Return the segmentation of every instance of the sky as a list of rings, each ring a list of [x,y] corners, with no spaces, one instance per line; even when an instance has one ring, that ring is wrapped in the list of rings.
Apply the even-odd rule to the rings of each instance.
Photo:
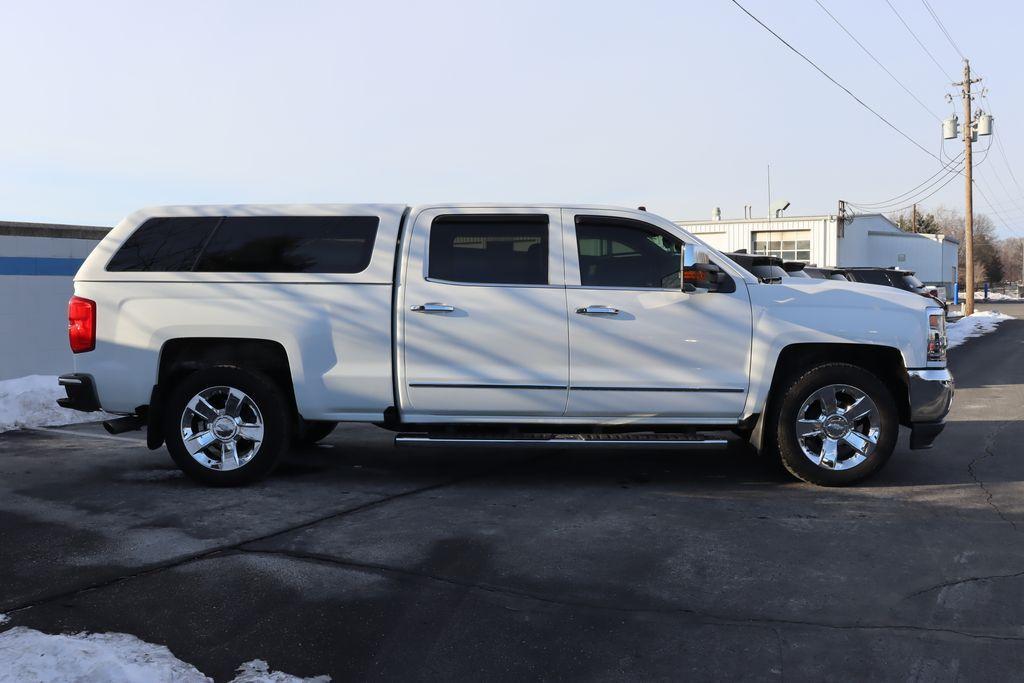
[[[5,66],[0,111],[0,219],[110,225],[142,205],[207,203],[518,201],[642,205],[671,219],[702,219],[719,206],[725,218],[742,217],[745,203],[759,216],[767,214],[767,167],[771,165],[772,198],[790,200],[789,215],[835,213],[838,200],[878,203],[911,189],[940,169],[940,163],[881,122],[750,19],[730,0],[671,2],[436,1],[432,2],[178,1],[170,2],[5,2],[0,5],[0,62]],[[1020,3],[986,0],[969,4],[929,0],[989,90],[988,100],[975,103],[993,113],[1006,158],[995,148],[980,162],[990,137],[976,146],[977,177],[999,213],[993,216],[1002,234],[1024,233],[1024,198],[1009,169],[1024,183],[1024,141]],[[746,7],[878,112],[930,151],[940,155],[941,124],[895,83],[811,0],[740,0]],[[943,68],[932,62],[883,0],[820,0],[838,19],[940,119],[963,109],[942,69],[960,80],[961,60],[919,0],[890,0]],[[963,208],[963,181],[953,181],[923,205]],[[944,153],[957,155],[963,143],[948,141]]]

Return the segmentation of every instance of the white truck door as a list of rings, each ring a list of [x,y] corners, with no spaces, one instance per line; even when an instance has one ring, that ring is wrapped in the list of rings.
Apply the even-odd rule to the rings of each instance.
[[[744,283],[737,280],[734,293],[685,294],[680,288],[681,236],[627,212],[563,210],[563,217],[570,346],[570,389],[566,416],[617,419],[686,418],[693,422],[734,420],[741,416],[748,388],[752,326],[749,297]]]
[[[396,342],[399,348],[398,383],[403,420],[427,422],[444,420],[444,416],[462,415],[481,422],[498,418],[562,416],[566,405],[568,381],[568,334],[560,210],[537,208],[461,208],[429,208],[412,217],[411,234],[406,246],[406,261],[399,283]]]

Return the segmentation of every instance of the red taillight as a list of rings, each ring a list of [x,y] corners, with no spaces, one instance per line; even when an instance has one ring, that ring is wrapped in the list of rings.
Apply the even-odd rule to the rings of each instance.
[[[68,330],[70,347],[73,353],[79,353],[91,351],[95,348],[96,322],[96,305],[94,301],[77,296],[73,296],[69,301],[68,308]]]

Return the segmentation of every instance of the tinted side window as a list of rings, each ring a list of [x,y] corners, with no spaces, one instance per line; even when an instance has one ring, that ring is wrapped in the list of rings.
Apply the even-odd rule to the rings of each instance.
[[[130,236],[107,264],[106,271],[157,271],[170,272],[191,270],[203,244],[221,219],[217,217],[165,217],[149,219]]]
[[[195,270],[207,272],[320,273],[359,273],[369,265],[379,221],[378,217],[311,216],[291,217],[226,217],[217,229],[196,265]]]
[[[544,215],[489,216],[479,215],[453,215],[436,217],[431,226],[428,261],[428,277],[455,282],[494,284],[548,284],[548,217]]]
[[[679,289],[680,280],[682,241],[640,221],[602,217],[577,216],[576,231],[580,267],[581,285],[586,286]]]

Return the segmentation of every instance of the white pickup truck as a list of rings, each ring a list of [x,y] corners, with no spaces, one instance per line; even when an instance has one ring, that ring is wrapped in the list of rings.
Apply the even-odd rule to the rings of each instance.
[[[733,430],[803,480],[827,486],[853,483],[880,469],[895,448],[900,424],[910,427],[910,448],[927,448],[940,431],[952,397],[942,310],[918,296],[884,287],[803,278],[766,285],[677,225],[645,211],[589,206],[467,204],[463,205],[340,205],[164,207],[137,212],[118,224],[88,257],[77,274],[68,315],[76,372],[61,377],[64,407],[122,414],[106,426],[114,432],[146,427],[151,449],[166,444],[175,462],[191,477],[216,486],[245,483],[266,475],[292,443],[323,439],[339,421],[372,423],[396,432],[396,444],[459,446],[681,447],[724,443],[720,433]]]

